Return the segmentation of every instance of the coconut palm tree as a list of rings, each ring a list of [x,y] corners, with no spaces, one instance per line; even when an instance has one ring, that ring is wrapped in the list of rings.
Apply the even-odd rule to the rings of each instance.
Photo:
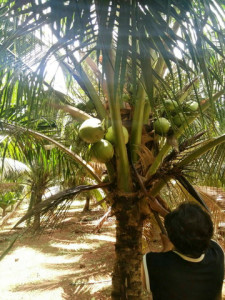
[[[23,199],[22,194],[23,196],[23,186],[20,179],[23,174],[29,170],[29,168],[24,164],[17,160],[11,158],[3,157],[5,158],[0,158],[0,176],[1,180],[0,191],[1,198],[0,203],[0,207],[1,207],[3,211],[2,213],[2,217],[5,217],[7,208],[11,206],[12,215],[17,208],[18,208],[21,203]],[[9,216],[8,216],[2,220],[2,222],[6,220]],[[17,203],[14,209],[13,210],[13,206],[16,202]],[[3,143],[0,145],[3,146]]]
[[[80,171],[79,165],[77,165],[55,147],[45,142],[39,141],[24,133],[24,131],[17,127],[16,134],[13,130],[13,128],[8,128],[7,135],[4,131],[4,141],[1,146],[1,155],[5,157],[1,160],[4,178],[17,182],[17,186],[25,187],[24,193],[27,195],[26,198],[30,197],[29,200],[28,214],[37,204],[40,204],[45,197],[45,195],[51,188],[56,186],[60,189],[67,187],[73,187],[79,184],[85,176],[83,172]],[[38,213],[34,215],[34,219],[32,223],[34,230],[40,229],[41,215]],[[0,204],[4,208],[11,203],[7,200],[12,195],[9,191]],[[19,161],[14,159],[21,159]],[[30,219],[28,223],[30,226]],[[7,157],[13,157],[13,159]]]
[[[1,109],[2,127],[19,129],[36,138],[47,140],[58,147],[83,166],[96,181],[101,182],[87,161],[88,157],[74,146],[73,151],[66,140],[60,140],[53,135],[54,130],[42,132],[43,128],[34,127],[35,121],[44,117],[50,125],[59,115],[59,109],[73,117],[75,122],[82,122],[93,117],[98,118],[102,123],[103,137],[108,128],[112,127],[114,156],[103,164],[111,182],[108,188],[109,202],[117,219],[116,238],[116,257],[113,274],[112,299],[141,299],[140,263],[142,254],[141,241],[143,220],[149,213],[149,206],[155,198],[160,199],[160,192],[172,179],[178,182],[198,201],[202,201],[191,183],[215,182],[224,186],[224,61],[224,4],[222,0],[203,1],[197,0],[183,2],[174,0],[161,2],[149,0],[111,1],[100,0],[74,1],[28,1],[17,2],[6,0],[1,5],[1,29],[0,35]],[[56,61],[66,80],[67,90],[59,92],[54,84],[55,75],[49,79],[49,71],[52,60]],[[129,143],[125,144],[123,125],[129,131]],[[102,155],[96,155],[96,148],[93,155],[102,162]],[[87,142],[85,150],[90,148]]]

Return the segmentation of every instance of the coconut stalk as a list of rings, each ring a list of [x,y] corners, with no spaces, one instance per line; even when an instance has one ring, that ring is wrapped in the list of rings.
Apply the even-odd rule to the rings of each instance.
[[[103,66],[106,76],[109,105],[110,109],[111,121],[116,143],[115,146],[116,157],[117,167],[117,179],[118,189],[123,192],[131,192],[132,188],[132,183],[127,151],[122,130],[122,123],[120,111],[120,105],[117,93],[114,88],[114,84],[113,55],[111,50],[103,54]]]
[[[142,85],[141,82],[139,82],[136,100],[133,117],[132,124],[131,132],[130,147],[132,161],[135,163],[137,159],[137,154],[138,146],[140,146],[141,142],[142,134],[142,130],[144,119],[145,97],[146,94]]]

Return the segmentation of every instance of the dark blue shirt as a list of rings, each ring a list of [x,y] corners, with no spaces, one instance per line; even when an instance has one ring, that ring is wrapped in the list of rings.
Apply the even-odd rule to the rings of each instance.
[[[150,288],[153,296],[153,300],[216,300],[221,299],[222,288],[224,276],[224,254],[222,248],[215,242],[212,240],[209,247],[206,251],[204,255],[197,259],[190,259],[193,261],[189,261],[187,257],[183,257],[173,251],[164,252],[158,253],[150,252],[145,255],[143,259],[146,282],[147,288],[150,282]]]

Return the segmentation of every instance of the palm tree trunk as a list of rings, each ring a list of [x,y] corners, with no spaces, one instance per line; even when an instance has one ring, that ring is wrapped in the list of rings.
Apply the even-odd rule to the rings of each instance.
[[[34,216],[33,229],[35,230],[39,230],[40,228],[41,219],[41,215],[40,213],[36,213]],[[35,199],[35,204],[34,204],[35,206],[39,204],[42,200],[42,192],[38,193],[37,192]]]
[[[3,212],[2,210],[2,217],[6,216],[6,207],[2,208]]]
[[[90,209],[90,201],[91,197],[88,195],[87,197],[86,195],[86,200],[85,205],[83,209],[83,212],[91,210]]]
[[[138,207],[137,203],[135,203],[134,199],[120,198],[118,202],[120,207],[115,211],[117,228],[116,226],[116,243],[115,248],[116,256],[112,279],[112,299],[115,300],[127,300],[125,299],[141,300],[142,289],[141,276],[142,245],[142,230],[143,222]]]

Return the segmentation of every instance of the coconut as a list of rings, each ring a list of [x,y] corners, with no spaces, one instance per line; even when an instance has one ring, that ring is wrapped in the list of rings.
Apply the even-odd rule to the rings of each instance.
[[[153,125],[154,125],[155,132],[160,135],[166,135],[170,128],[170,123],[166,118],[160,117],[162,118],[159,118],[155,121]]]
[[[113,128],[111,127],[109,127],[106,133],[105,138],[105,139],[109,141],[113,144],[117,143],[116,142],[115,136],[113,130]],[[125,144],[127,144],[129,139],[129,134],[126,128],[127,127],[122,126],[122,133],[123,131],[124,140]]]
[[[165,104],[165,108],[170,111],[172,112],[173,111],[177,110],[178,105],[176,101],[172,100],[167,100],[163,103]]]
[[[181,126],[186,120],[186,119],[183,113],[179,113],[173,117],[173,123],[177,126]]]
[[[91,152],[91,159],[101,163],[105,163],[107,162],[113,157],[114,153],[114,149],[112,145],[109,141],[102,139],[101,140],[94,144],[92,146],[90,150]]]
[[[88,143],[95,143],[101,140],[104,136],[104,131],[102,127],[101,122],[99,119],[95,118],[91,118],[84,121],[81,125],[79,129],[79,135],[81,139]]]
[[[189,112],[193,112],[197,110],[199,106],[198,102],[194,101],[189,101],[191,102],[187,102],[185,105],[185,110]]]

